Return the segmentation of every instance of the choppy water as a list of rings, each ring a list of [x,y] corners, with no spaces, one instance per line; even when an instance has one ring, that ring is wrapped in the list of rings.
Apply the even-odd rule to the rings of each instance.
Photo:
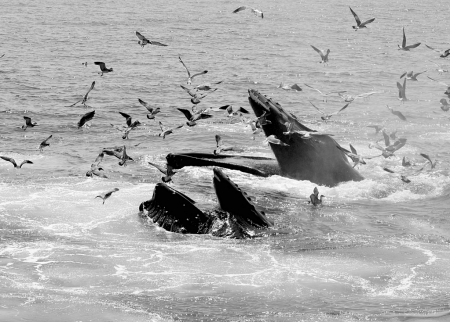
[[[428,80],[425,75],[449,83],[448,72],[440,75],[433,63],[450,64],[423,44],[447,50],[449,1],[381,1],[373,3],[316,1],[251,1],[247,3],[264,11],[265,19],[256,18],[250,12],[230,13],[243,3],[235,1],[77,1],[3,1],[0,55],[1,94],[0,99],[0,154],[35,162],[16,171],[8,162],[0,162],[0,321],[312,321],[448,321],[450,309],[450,240],[449,115],[438,107],[446,87]],[[254,88],[270,96],[313,128],[334,133],[336,140],[346,147],[350,142],[365,156],[377,153],[367,145],[379,138],[368,125],[379,124],[409,140],[391,159],[375,158],[359,169],[367,180],[318,188],[327,198],[324,206],[315,210],[305,203],[315,184],[279,177],[259,178],[226,169],[226,173],[251,195],[284,234],[243,241],[173,234],[138,219],[138,203],[148,199],[161,176],[147,161],[163,162],[167,152],[192,151],[212,152],[215,134],[221,134],[226,143],[244,147],[247,154],[272,155],[260,136],[253,142],[250,129],[241,123],[219,124],[228,118],[217,113],[213,122],[203,121],[196,127],[182,129],[163,140],[148,133],[159,129],[156,122],[147,120],[137,97],[161,107],[160,121],[171,126],[185,121],[175,107],[190,108],[187,94],[179,87],[187,78],[178,58],[179,53],[193,72],[208,69],[209,73],[195,82],[225,80],[219,90],[204,100],[203,107],[229,104],[248,107],[247,88]],[[123,144],[120,133],[109,126],[125,122],[117,111],[127,112],[144,123],[147,130],[132,131],[126,144],[129,153],[136,161],[122,168],[110,157],[103,164],[110,179],[90,178],[83,176],[102,147]],[[308,99],[331,113],[344,105],[338,97],[332,97],[326,106],[315,91],[289,92],[277,88],[280,82],[314,85],[324,91],[347,90],[351,95],[380,90],[385,92],[352,103],[347,110],[326,124],[318,122],[319,114],[309,105]],[[173,187],[189,195],[203,209],[216,205],[210,169],[185,168],[174,179]],[[439,160],[436,169],[421,171],[407,184],[381,170],[386,166],[400,172],[402,156],[423,164],[422,151]],[[75,123],[88,110],[82,106],[66,107],[82,97],[95,79],[96,86],[88,102],[97,112],[89,130],[78,130]],[[398,102],[396,83],[405,70],[426,71],[417,82],[407,82],[407,103]],[[367,30],[355,32],[350,27],[355,23],[347,5],[351,5],[362,20],[377,17]],[[170,46],[140,49],[134,31]],[[408,43],[422,42],[421,46],[409,53],[396,50],[405,26]],[[324,66],[309,45],[331,50],[329,66]],[[93,61],[104,61],[115,71],[101,78]],[[94,196],[115,187],[121,189],[103,204]],[[31,116],[40,126],[22,132],[23,115]],[[386,104],[406,115],[405,123],[387,111]],[[36,148],[51,133],[50,146],[41,153]]]

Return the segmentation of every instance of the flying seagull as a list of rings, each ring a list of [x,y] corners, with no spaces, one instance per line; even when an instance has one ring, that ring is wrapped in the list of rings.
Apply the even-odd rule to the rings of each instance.
[[[450,54],[450,49],[448,49],[444,51],[440,56],[441,58],[445,58],[449,56]],[[425,44],[426,47],[438,53],[441,53],[441,51],[434,48]]]
[[[197,92],[190,89],[183,85],[179,85],[191,96],[191,103],[195,105],[195,104],[199,104],[203,98],[204,98],[210,93],[216,92],[217,88],[213,90],[203,94],[198,94]]]
[[[165,128],[161,121],[159,121],[160,129],[161,129],[161,133],[158,134],[160,135],[158,136],[163,137],[164,140],[166,136],[173,133],[174,130],[183,127],[183,124],[180,125],[174,128],[169,129]]]
[[[346,105],[336,112],[329,114],[326,113],[321,110],[317,107],[310,101],[309,101],[312,106],[322,114],[324,115],[320,118],[325,121],[330,119],[333,115],[336,115],[342,111],[347,108],[350,103],[347,103]]]
[[[336,145],[336,147],[345,153],[354,163],[353,168],[354,168],[359,164],[363,164],[365,165],[366,163],[364,159],[371,159],[380,156],[368,157],[363,157],[363,156],[358,154],[355,148],[350,144],[349,144],[351,151],[349,151],[346,149],[338,145]]]
[[[262,11],[248,6],[241,6],[233,11],[233,13],[237,13],[239,12],[247,9],[251,11],[257,16],[263,18],[264,18],[264,15]]]
[[[399,92],[399,97],[398,99],[403,102],[402,103],[408,100],[406,97],[406,77],[404,80],[403,86],[398,82],[397,81],[397,85]]]
[[[103,199],[103,204],[105,203],[106,199],[107,199],[115,192],[120,190],[117,188],[115,188],[112,190],[97,196],[94,198],[99,198]]]
[[[136,30],[136,35],[138,38],[139,39],[138,44],[140,44],[143,50],[144,48],[144,46],[148,44],[150,45],[163,46],[169,46],[156,41],[151,41],[149,40],[144,36],[137,31]]]
[[[83,98],[80,100],[69,106],[67,107],[72,107],[79,103],[80,101],[85,107],[89,107],[86,104],[86,102],[88,98],[89,93],[92,91],[95,85],[95,81],[93,81],[90,88]]]
[[[50,145],[50,144],[46,142],[51,138],[52,138],[52,135],[50,135],[50,136],[40,143],[39,150],[42,152],[45,146],[46,147]]]
[[[391,145],[388,141],[389,145],[386,145],[384,148],[377,143],[379,142],[369,144],[369,149],[375,148],[381,151],[382,151],[382,157],[387,158],[394,155],[394,151],[395,152],[401,148],[406,144],[407,139],[403,138],[401,138],[397,140],[392,144]],[[385,143],[387,143],[386,140]]]
[[[21,127],[24,131],[28,128],[26,127],[33,127],[39,125],[35,122],[32,122],[30,117],[25,116],[23,117],[25,121],[25,125],[21,125],[23,126]]]
[[[16,168],[23,168],[21,167],[25,164],[33,164],[33,162],[29,160],[26,160],[22,161],[18,166],[16,162],[13,158],[2,156],[0,156],[0,158],[4,160],[12,163],[15,169]]]
[[[182,60],[180,56],[179,55],[179,60],[182,64],[186,70],[188,75],[187,83],[189,86],[192,82],[192,79],[200,75],[206,74],[209,71],[205,70],[204,71],[191,75],[191,74],[189,70],[186,66]]]
[[[391,112],[393,114],[400,118],[400,119],[404,121],[408,120],[406,118],[400,111],[396,111],[392,108],[387,105],[386,105],[387,107]]]
[[[316,91],[322,96],[324,97],[324,101],[326,101],[326,97],[331,95],[332,94],[338,94],[346,92],[347,91],[333,91],[325,93],[324,93],[317,89],[305,83],[304,85]]]
[[[289,145],[283,142],[274,135],[269,135],[264,142],[267,144],[271,143],[272,144],[284,146],[289,146]]]
[[[436,165],[437,161],[435,159],[434,163],[429,156],[430,155],[428,155],[424,153],[420,153],[421,156],[427,160],[427,163],[429,163],[431,167],[431,169],[434,169]]]
[[[409,71],[411,72],[406,72],[401,75],[400,78],[400,79],[404,77],[406,74],[406,79],[409,80],[414,81],[418,81],[417,76],[419,76],[421,74],[427,72],[425,71],[417,73],[414,74],[413,71]]]
[[[330,52],[330,49],[327,49],[326,53],[322,50],[317,48],[312,45],[310,45],[321,57],[321,62],[319,63],[327,63],[328,61],[328,56]]]
[[[367,28],[366,25],[374,21],[375,19],[376,18],[372,18],[362,23],[361,22],[357,14],[353,11],[351,7],[349,7],[351,12],[353,15],[355,19],[357,25],[356,26],[352,26],[352,27],[356,32],[359,29],[363,28]]]
[[[158,114],[160,112],[160,108],[155,108],[151,107],[148,103],[140,99],[138,99],[139,103],[146,108],[149,113],[148,115],[147,113],[147,118],[150,119],[154,119],[156,114]]]
[[[113,68],[106,68],[106,66],[104,62],[94,62],[95,65],[99,65],[100,67],[101,72],[98,73],[101,74],[102,77],[104,73],[106,73],[113,72]]]
[[[376,125],[368,125],[370,126],[366,126],[369,127],[374,128],[376,132],[374,133],[377,134],[381,131],[384,130],[384,127],[383,127]]]
[[[188,121],[186,124],[191,127],[196,125],[196,123],[195,121],[212,117],[212,115],[204,113],[201,111],[196,113],[192,113],[187,109],[177,108],[178,110],[184,114]]]
[[[177,172],[173,170],[172,166],[168,164],[164,167],[154,163],[150,162],[147,163],[157,168],[161,173],[165,174],[163,175],[165,176],[161,178],[163,182],[167,183],[168,182],[172,181],[172,178]]]
[[[78,125],[78,129],[79,128],[83,127],[86,123],[93,119],[93,118],[95,114],[95,110],[90,112],[89,112],[83,115],[79,121],[77,125]]]
[[[399,49],[397,50],[409,51],[414,48],[418,47],[421,43],[417,43],[412,45],[406,45],[406,39],[404,27],[403,28],[403,38],[402,45],[398,45]]]
[[[91,170],[89,170],[86,174],[86,176],[93,177],[94,175],[97,176],[104,178],[108,178],[107,177],[103,172],[103,168],[100,167],[100,163],[104,160],[103,159],[105,153],[102,151],[97,157],[95,161],[91,165]]]

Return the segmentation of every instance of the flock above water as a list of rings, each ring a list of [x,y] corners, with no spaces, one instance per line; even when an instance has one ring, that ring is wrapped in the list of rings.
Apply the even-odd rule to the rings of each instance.
[[[206,74],[208,70],[192,72],[179,55],[179,62],[186,71],[186,85],[180,83],[180,88],[188,95],[192,104],[191,109],[176,108],[182,113],[186,120],[181,124],[172,124],[167,126],[159,119],[160,107],[155,107],[141,99],[137,98],[138,102],[145,108],[147,119],[158,123],[160,131],[151,135],[158,136],[163,139],[184,126],[193,127],[199,122],[213,117],[215,113],[223,113],[226,117],[250,127],[253,139],[262,132],[260,127],[266,123],[265,115],[255,118],[250,118],[246,109],[242,107],[236,108],[228,104],[215,108],[200,108],[199,106],[208,95],[213,95],[220,87],[224,80],[208,83],[192,84]],[[351,143],[348,150],[342,147],[338,146],[356,166],[366,165],[368,160],[379,157],[390,158],[407,143],[407,138],[398,138],[395,131],[391,131],[379,125],[369,125],[375,129],[375,135],[383,135],[380,139],[370,144],[368,148],[380,150],[381,154],[366,156],[359,154]],[[357,99],[363,99],[384,91],[374,91],[357,95],[350,95],[345,91],[336,91],[326,92],[304,83],[305,88],[317,92],[326,104],[329,96],[338,96],[344,101],[345,105],[333,113],[326,112],[311,102],[312,107],[320,113],[320,118],[325,122],[329,121],[332,117],[343,112]],[[101,165],[105,156],[117,157],[119,166],[125,166],[135,160],[127,154],[126,144],[102,149],[85,175],[90,177],[109,178]],[[411,183],[410,177],[424,170],[428,165],[431,169],[435,169],[437,162],[425,153],[419,153],[424,162],[414,162],[403,157],[401,164],[404,170],[396,172],[388,168],[382,168],[387,172],[395,175],[405,183]],[[87,104],[96,83],[94,80],[85,95],[68,107],[79,105],[92,110],[84,114],[76,124],[78,128],[86,132],[95,120],[96,111]],[[399,78],[403,79],[403,83],[397,82],[398,94],[398,99],[403,103],[407,102],[407,83],[419,81],[418,77],[428,71],[415,72],[411,70],[403,73]],[[118,126],[111,124],[111,126],[122,134],[122,139],[127,140],[131,132],[142,126],[141,122],[125,112],[118,112],[125,118],[125,124]],[[443,93],[445,98],[440,99],[441,111],[449,112],[450,105],[446,98],[450,99],[450,85],[433,77],[427,76],[428,79],[447,88]],[[303,131],[293,130],[292,125],[286,121],[286,131],[282,134],[287,137],[294,134],[299,135],[306,139],[314,140],[314,135],[326,134],[315,131]],[[213,152],[217,155],[226,152],[242,152],[243,148],[224,145],[221,135],[215,135],[216,146]],[[177,172],[168,164],[164,166],[151,162],[147,162],[163,174],[162,181],[168,183]],[[356,31],[364,32],[376,18],[372,18],[362,21],[353,9],[349,7],[351,13],[355,19],[356,25],[350,26]],[[144,50],[147,45],[167,47],[168,45],[158,41],[149,39],[137,30],[134,35],[138,38],[138,45]],[[408,45],[404,26],[402,41],[398,46],[398,50],[405,51],[411,51],[420,46],[420,41]],[[242,6],[231,12],[243,14],[248,11],[260,18],[266,18],[261,10],[248,6]],[[330,49],[323,50],[310,43],[313,50],[320,55],[320,63],[327,65],[330,59]],[[96,61],[92,63],[100,67],[99,76],[106,77],[115,70],[106,62]],[[32,161],[24,160],[20,163],[8,156],[0,156],[0,159],[12,163],[14,168],[21,169],[25,164],[33,165]],[[425,44],[425,47],[438,54],[439,59],[444,59],[450,57],[450,48],[441,50]],[[28,116],[23,116],[25,124],[19,127],[24,131],[40,125]],[[315,206],[322,204],[323,194],[320,198],[316,187],[308,202]],[[276,145],[287,145],[282,138],[271,135],[266,138],[265,143]],[[52,139],[51,128],[47,137],[39,144],[38,149],[43,153],[45,148],[49,148]],[[282,83],[279,87],[285,90],[304,91],[299,84],[288,85]],[[396,117],[402,121],[407,121],[406,117],[400,112],[387,105],[387,109]],[[119,189],[115,188],[96,197],[101,198],[103,202]],[[430,60],[437,67],[436,70],[440,75],[449,71],[439,64]],[[83,61],[82,65],[86,67],[91,63]]]

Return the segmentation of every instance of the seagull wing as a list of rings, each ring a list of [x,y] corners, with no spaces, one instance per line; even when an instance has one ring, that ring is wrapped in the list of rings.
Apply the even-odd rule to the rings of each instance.
[[[166,175],[167,175],[167,168],[164,167],[154,163],[150,162],[147,163],[155,167],[156,168],[162,173]]]
[[[191,76],[191,79],[195,78],[194,77],[208,73],[207,69],[206,71],[205,69],[204,71],[197,73]]]
[[[317,48],[312,45],[310,45],[318,54],[319,52],[319,55],[323,58],[324,56],[324,52],[321,50]]]
[[[443,85],[449,87],[449,85],[443,82],[441,82],[432,78],[428,76],[427,75],[428,78],[436,82],[438,82],[438,83]]]
[[[390,152],[394,152],[398,150],[404,146],[406,144],[407,140],[408,139],[402,138],[396,141],[391,145],[386,148],[386,150]]]
[[[196,92],[190,89],[183,85],[180,85],[180,87],[184,89],[191,97],[195,97],[196,96]]]
[[[351,7],[349,7],[351,12],[353,15],[358,27],[361,25],[361,22],[357,14],[353,11]]]
[[[95,81],[93,81],[90,88],[86,94],[85,93],[84,99],[86,100],[88,95],[90,92],[91,91],[92,91],[95,85]]]
[[[188,75],[188,77],[192,77],[191,76],[190,72],[182,60],[180,56],[179,55],[179,60],[182,64],[186,70]]]
[[[0,156],[0,158],[6,161],[10,162],[15,166],[13,167],[17,167],[16,161],[12,158],[3,156]]]
[[[385,143],[386,148],[387,147],[390,146],[390,139],[386,132],[384,130],[382,131]]]
[[[162,132],[166,131],[165,130],[165,129],[161,121],[159,121],[159,125]]]
[[[51,134],[48,138],[43,141],[42,141],[41,145],[46,143],[51,137],[52,139],[52,135]]]
[[[233,11],[232,13],[237,13],[244,10],[250,8],[246,6],[242,6],[238,8]]]
[[[242,107],[239,107],[238,112],[244,113],[245,114],[249,114],[249,111]]]
[[[349,145],[351,150],[353,154],[357,155],[357,152],[355,148],[350,144]]]
[[[338,111],[332,114],[332,115],[340,113],[342,111],[347,108],[350,104],[351,103],[348,103]]]
[[[373,19],[370,19],[362,23],[361,23],[360,27],[363,27],[370,23],[372,23],[375,19],[376,18],[371,18]]]
[[[148,105],[148,103],[138,98],[139,103],[143,106],[148,110],[148,112],[152,113],[153,112],[153,108]]]
[[[385,167],[384,166],[383,170],[390,173],[396,173],[394,171]]]
[[[141,41],[146,40],[146,37],[142,35],[142,34],[137,31],[136,30],[136,35]]]
[[[325,115],[327,114],[322,111],[311,102],[309,101],[312,106],[321,113]]]
[[[150,41],[151,46],[152,45],[161,46],[169,46],[167,45],[157,41]]]
[[[32,125],[31,120],[31,118],[26,116],[22,117],[24,118],[26,125],[28,125],[28,126]]]
[[[423,73],[424,73],[428,70],[424,70],[426,71],[415,73],[417,74],[413,74],[413,77],[416,77]]]
[[[321,95],[326,96],[326,95],[319,90],[305,83],[304,84],[304,85],[320,93]]]
[[[192,113],[187,109],[176,108],[181,112],[182,112],[189,121],[192,119]]]
[[[406,47],[406,37],[404,27],[403,28],[403,36],[402,47]]]
[[[426,47],[436,52],[440,53],[440,51],[432,47],[425,44]]]
[[[24,162],[23,160],[19,166],[19,168],[23,168],[21,167],[25,164],[33,164],[33,162],[29,160],[24,160]]]
[[[78,123],[78,128],[82,127],[85,123],[89,121],[93,118],[95,114],[95,110],[90,112],[89,112],[83,115]]]
[[[95,65],[99,65],[101,70],[103,70],[107,67],[106,66],[104,62],[94,62]]]
[[[410,45],[405,47],[405,48],[412,49],[417,47],[422,43],[415,43],[417,44]]]
[[[431,163],[429,164],[432,164],[432,160],[431,159],[427,154],[421,153],[420,154],[421,156],[426,159]]]

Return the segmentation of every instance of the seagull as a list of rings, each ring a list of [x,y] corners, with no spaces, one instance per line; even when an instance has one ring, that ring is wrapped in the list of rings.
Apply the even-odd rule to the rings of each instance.
[[[319,192],[317,187],[315,187],[313,191],[313,194],[310,195],[310,201],[307,202],[315,206],[317,206],[321,204],[322,204],[322,198],[326,196],[322,195],[321,195],[319,199]]]
[[[199,85],[193,88],[196,90],[199,91],[209,91],[217,89],[218,88],[213,88],[212,85],[217,85],[222,83],[223,81],[224,80],[217,82],[210,84],[212,83],[206,83]]]
[[[21,167],[25,164],[33,164],[33,162],[29,160],[26,160],[22,161],[18,166],[16,162],[13,158],[2,156],[0,156],[0,158],[6,161],[8,161],[12,163],[15,169],[16,168],[23,168]]]
[[[191,103],[195,105],[200,103],[202,99],[206,97],[209,93],[215,92],[217,89],[217,88],[204,94],[199,94],[183,85],[179,85],[191,96]]]
[[[228,112],[228,117],[230,117],[240,115],[243,113],[244,114],[249,114],[249,111],[242,107],[239,107],[235,112],[233,109],[232,105],[225,105],[218,108],[220,110],[226,110],[227,114]]]
[[[400,78],[400,79],[404,77],[406,74],[406,79],[409,80],[414,81],[418,81],[417,76],[419,76],[421,74],[427,72],[425,71],[417,73],[414,74],[413,71],[409,71],[411,72],[406,72],[401,75]]]
[[[204,113],[202,111],[195,113],[191,113],[188,109],[176,108],[183,113],[188,120],[188,122],[186,122],[187,125],[191,127],[196,125],[196,123],[195,121],[203,119],[211,118],[213,116],[212,115]]]
[[[39,125],[35,122],[32,122],[30,117],[25,116],[23,117],[25,121],[25,125],[21,125],[23,126],[21,127],[24,131],[28,128],[26,127],[33,127]]]
[[[321,119],[325,121],[330,119],[333,115],[336,115],[342,111],[347,108],[350,103],[347,103],[346,105],[336,112],[329,114],[327,114],[318,108],[310,101],[309,101],[311,105],[315,108],[321,113],[325,116],[321,116]]]
[[[450,49],[448,49],[444,51],[440,56],[441,58],[445,58],[449,56],[450,54]],[[434,48],[425,44],[426,47],[438,53],[441,53],[441,51]]]
[[[137,31],[136,30],[136,35],[138,38],[139,39],[138,44],[142,45],[141,46],[143,50],[144,48],[144,46],[148,44],[152,45],[161,46],[169,46],[156,41],[151,41],[149,40],[144,36]]]
[[[410,183],[411,181],[405,176],[404,175],[400,175],[400,179],[404,182],[406,183]],[[384,166],[383,170],[390,173],[395,173],[394,171],[385,167]]]
[[[90,112],[89,112],[83,115],[79,121],[77,125],[78,125],[78,129],[79,128],[83,127],[86,123],[92,120],[95,114],[95,110]]]
[[[113,72],[113,68],[106,68],[106,66],[104,62],[94,62],[95,65],[99,65],[100,67],[101,72],[98,73],[101,74],[102,77],[104,73],[106,73]]]
[[[97,196],[94,198],[99,198],[103,199],[103,205],[105,202],[105,200],[109,198],[112,194],[113,193],[117,191],[119,191],[119,189],[117,188],[115,188],[112,190]]]
[[[398,99],[403,102],[402,103],[408,100],[406,97],[406,77],[404,80],[403,86],[398,82],[397,81],[397,85],[399,92],[399,97]]]
[[[400,119],[404,121],[408,120],[406,118],[400,111],[396,111],[392,108],[387,105],[386,105],[387,107],[391,112],[393,114],[400,118]]]
[[[316,91],[321,94],[324,98],[324,101],[326,101],[326,97],[331,95],[332,94],[338,94],[339,96],[339,93],[344,93],[347,91],[334,91],[326,93],[324,93],[317,89],[305,83],[304,85]]]
[[[264,112],[261,116],[257,117],[255,126],[258,127],[260,127],[264,125],[271,124],[273,123],[269,120],[266,118],[271,114],[269,113],[268,115],[267,111],[264,111]]]
[[[127,127],[135,127],[139,125],[141,124],[139,123],[141,122],[137,121],[132,122],[132,119],[130,115],[123,112],[119,112],[119,114],[121,114],[126,120]]]
[[[427,76],[429,79],[439,83],[439,84],[443,85],[447,87],[447,89],[444,93],[444,94],[449,95],[450,95],[450,85],[447,84],[443,82],[441,82],[432,78]]]
[[[403,138],[401,138],[397,140],[392,144],[388,141],[387,142],[385,137],[385,141],[386,147],[384,148],[377,143],[379,142],[369,144],[369,149],[375,148],[381,151],[382,151],[382,157],[387,158],[394,155],[395,152],[401,148],[406,144],[407,139]]]
[[[333,134],[328,134],[315,131],[315,132],[306,131],[300,130],[294,130],[294,126],[293,123],[287,122],[284,123],[284,124],[286,128],[286,131],[282,133],[290,137],[291,135],[296,134],[300,135],[301,137],[305,139],[309,139],[312,138],[312,135],[326,135],[333,136]]]
[[[310,46],[321,56],[321,60],[322,59],[320,63],[327,63],[328,61],[328,56],[330,52],[330,49],[327,49],[326,55],[324,51],[317,48],[311,45]]]
[[[444,98],[440,100],[441,105],[440,108],[444,111],[446,112],[449,111],[450,107],[449,103],[447,102],[445,98]]]
[[[352,96],[354,95],[345,94],[342,91],[337,94],[346,102],[352,102],[357,99],[361,98],[365,98],[378,93],[384,93],[381,91],[376,91],[372,92],[364,93],[358,95]]]
[[[179,55],[179,60],[182,64],[183,65],[187,72],[188,76],[187,84],[190,85],[192,83],[192,79],[200,75],[206,74],[209,71],[205,70],[203,71],[195,74],[191,76],[191,74],[190,72],[182,60],[180,56]]]
[[[117,163],[121,166],[126,166],[126,162],[129,160],[134,161],[132,158],[127,155],[126,150],[126,146],[124,145],[122,146],[118,146],[110,148],[104,148],[101,152],[107,155],[114,156],[119,159],[122,160]]]
[[[449,71],[448,69],[444,69],[443,70],[442,65],[440,65],[434,62],[430,61],[431,62],[437,66],[439,68],[435,69],[440,73],[448,72]]]
[[[290,85],[288,84],[284,84],[282,81],[279,86],[276,88],[280,88],[284,90],[289,90],[302,91],[302,88],[297,84]]]
[[[268,136],[264,142],[264,143],[269,144],[269,143],[277,145],[285,146],[289,146],[289,145],[283,142],[274,135],[269,135],[271,136]]]
[[[381,156],[379,155],[371,157],[363,157],[363,156],[358,154],[355,148],[350,144],[349,144],[351,152],[344,148],[340,146],[336,145],[336,147],[345,153],[354,163],[353,168],[354,168],[359,164],[366,164],[365,159],[370,159],[375,158]]]
[[[237,148],[230,146],[224,146],[222,143],[222,139],[220,135],[215,135],[216,145],[216,149],[212,152],[216,155],[220,154],[221,152],[230,151],[243,151],[243,149]]]
[[[374,128],[376,132],[374,133],[377,134],[381,131],[384,130],[384,127],[383,127],[376,125],[368,125],[370,126],[366,126],[369,127]]]
[[[250,128],[251,126],[253,136],[252,139],[255,140],[255,136],[259,134],[259,132],[260,134],[262,130],[261,128],[257,128],[256,126],[256,122],[255,121],[251,121],[253,122],[250,122]]]
[[[407,167],[412,165],[410,161],[407,161],[406,157],[404,156],[402,160],[402,166]]]
[[[174,128],[170,129],[165,128],[162,123],[163,122],[159,121],[160,129],[161,129],[161,133],[159,133],[159,136],[164,138],[165,140],[166,135],[172,134],[174,130],[183,127],[183,124],[180,125]]]
[[[376,18],[372,18],[362,23],[361,22],[357,14],[353,11],[351,7],[349,7],[351,12],[353,15],[355,19],[357,25],[356,26],[352,26],[352,27],[356,32],[359,29],[363,28],[367,28],[366,25],[374,21],[375,19]]]
[[[154,163],[150,162],[147,163],[157,168],[161,173],[163,173],[165,176],[161,178],[163,182],[167,183],[173,180],[172,179],[172,178],[177,172],[173,170],[172,166],[168,164],[164,167]]]
[[[39,150],[42,152],[44,147],[46,147],[50,145],[50,144],[46,142],[51,138],[52,138],[52,136],[51,134],[48,138],[41,142],[39,146]]]
[[[6,55],[4,54],[0,56],[0,58],[2,58]]]
[[[429,163],[431,167],[431,169],[434,169],[436,165],[437,161],[435,160],[433,163],[430,157],[426,154],[422,153],[420,153],[421,156],[427,160],[429,161],[426,163]]]
[[[404,27],[403,28],[403,37],[402,46],[398,45],[399,49],[397,50],[409,51],[414,48],[418,47],[421,43],[417,43],[412,45],[406,46],[406,39]]]
[[[104,156],[104,152],[102,151],[97,157],[95,161],[91,165],[91,170],[89,170],[86,174],[86,176],[92,177],[95,175],[103,178],[107,178],[107,176],[102,172],[100,171],[103,171],[103,168],[99,167],[99,166],[102,161]]]
[[[89,107],[86,104],[86,102],[88,98],[89,93],[92,91],[95,85],[95,81],[93,81],[90,88],[83,98],[80,100],[69,106],[67,107],[72,107],[79,103],[80,101],[85,107]]]
[[[153,108],[146,102],[138,98],[139,103],[146,108],[149,113],[148,115],[147,113],[147,118],[150,119],[154,119],[156,114],[158,114],[160,112],[160,108]]]
[[[264,15],[262,11],[248,6],[241,6],[233,11],[232,13],[237,13],[244,10],[248,9],[252,11],[255,15],[259,17],[264,18]]]

